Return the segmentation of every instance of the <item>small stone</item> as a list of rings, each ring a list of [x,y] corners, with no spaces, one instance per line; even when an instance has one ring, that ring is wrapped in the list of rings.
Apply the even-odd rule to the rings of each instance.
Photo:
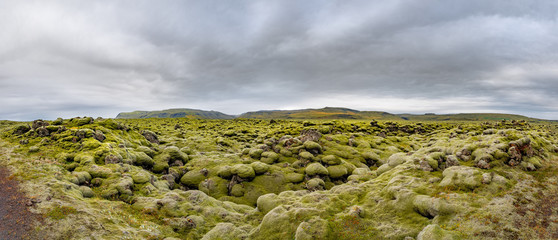
[[[460,164],[456,156],[454,155],[450,155],[446,157],[446,167],[459,166]]]
[[[482,175],[482,179],[481,182],[484,184],[490,184],[492,180],[492,174],[490,173],[485,173]]]
[[[420,169],[424,170],[422,171],[426,171],[430,172],[434,170],[433,169],[427,161],[423,160],[421,160],[420,163]]]
[[[476,165],[479,168],[484,169],[488,169],[490,168],[490,164],[485,160],[483,159],[479,161],[478,161]]]
[[[430,178],[429,181],[428,179],[429,183],[435,183],[441,181],[441,178],[437,177],[432,177],[434,178]]]

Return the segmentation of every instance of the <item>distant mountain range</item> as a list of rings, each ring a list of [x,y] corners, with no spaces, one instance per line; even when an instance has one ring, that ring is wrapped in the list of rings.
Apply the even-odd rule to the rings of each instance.
[[[260,119],[370,119],[393,120],[401,120],[401,117],[387,112],[371,111],[361,111],[344,108],[325,107],[321,109],[312,109],[290,110],[280,110],[264,111],[248,112],[240,115],[239,118]]]
[[[399,114],[397,115],[406,120],[419,121],[487,121],[515,120],[536,121],[536,120],[540,121],[541,119],[530,118],[525,116],[519,115],[510,114],[492,113],[460,113],[458,114],[441,114],[443,115],[431,114],[418,115],[412,114]]]
[[[225,114],[220,112],[214,111],[207,111],[203,110],[180,108],[182,109],[172,109],[156,111],[141,111],[127,112],[119,113],[116,118],[119,119],[131,119],[154,118],[178,118],[201,119],[234,119],[235,116]]]
[[[394,114],[386,112],[376,111],[361,111],[345,108],[326,107],[319,109],[281,110],[270,110],[250,112],[244,113],[238,116],[229,115],[216,111],[209,111],[194,109],[172,109],[156,111],[139,111],[119,113],[116,118],[121,119],[161,118],[178,118],[201,119],[232,119],[236,118],[255,119],[352,119],[375,120],[399,120],[422,121],[477,121],[500,120],[517,120],[536,121],[540,120],[519,115],[494,113],[481,113],[439,114],[429,113],[420,115],[418,114]]]

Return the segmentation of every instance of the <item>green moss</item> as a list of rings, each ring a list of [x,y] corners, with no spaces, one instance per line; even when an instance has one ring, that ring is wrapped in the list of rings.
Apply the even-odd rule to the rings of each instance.
[[[259,159],[264,151],[261,149],[251,149],[249,153],[250,157],[251,157],[255,159]]]
[[[303,151],[299,153],[299,155],[302,159],[309,160],[313,161],[315,159],[313,154],[309,152],[305,151]]]
[[[133,161],[134,165],[140,166],[146,169],[151,169],[155,164],[154,160],[146,153],[144,152],[134,152],[136,153],[131,153],[133,157],[134,160]]]
[[[448,229],[469,233],[469,239],[479,232],[477,213],[503,210],[507,206],[494,197],[505,199],[524,183],[529,187],[522,194],[538,190],[538,186],[529,186],[530,175],[552,187],[549,177],[556,155],[552,146],[558,144],[555,132],[542,127],[504,123],[429,123],[368,121],[284,121],[235,120],[227,121],[180,119],[165,119],[97,120],[82,127],[67,121],[59,125],[45,127],[50,136],[38,136],[36,131],[15,134],[15,127],[27,123],[0,123],[0,148],[3,152],[14,146],[14,152],[25,157],[11,166],[19,171],[16,175],[41,186],[52,187],[48,192],[53,202],[75,206],[81,214],[70,215],[72,222],[80,226],[80,219],[87,218],[87,222],[100,222],[110,235],[88,235],[110,240],[112,236],[126,236],[132,239],[162,239],[170,237],[187,239],[218,238],[277,239],[367,239],[371,238],[400,239],[415,237],[424,229],[423,236],[428,236],[425,226],[438,223],[446,236],[457,236]],[[522,166],[507,165],[509,140],[527,146],[521,150]],[[325,134],[318,140],[301,142],[308,139],[308,132],[300,133],[309,125]],[[464,160],[471,155],[474,161],[457,163],[471,168],[457,170],[447,167],[458,161],[451,154]],[[483,155],[490,161],[491,169],[479,171],[476,160]],[[148,142],[142,134],[149,131],[156,135],[159,142]],[[425,172],[418,168],[426,161],[432,168],[443,171]],[[482,231],[494,230],[494,223],[482,224]],[[14,163],[14,155],[2,154],[4,160]],[[39,146],[40,152],[27,154],[31,146]],[[498,129],[496,133],[480,135],[486,129]],[[96,133],[102,133],[107,139],[96,141]],[[195,221],[197,227],[187,227],[188,219]],[[532,238],[525,229],[519,229],[525,238]],[[494,238],[506,238],[499,231]],[[192,181],[185,184],[181,180],[191,177]],[[313,163],[321,164],[312,173]],[[46,199],[46,195],[37,194],[39,199]],[[456,228],[456,221],[463,225]],[[516,189],[510,190],[519,181]]]
[[[86,149],[95,149],[101,146],[101,144],[98,140],[92,139],[87,139],[87,140],[83,142],[83,147]]]
[[[321,190],[325,189],[325,187],[326,183],[321,179],[317,178],[312,178],[314,179],[310,179],[307,183],[307,189],[312,190],[310,191],[317,190]]]
[[[103,166],[99,166],[94,164],[90,165],[88,165],[84,167],[82,167],[78,168],[89,173],[92,178],[105,178],[109,177],[112,173],[112,170],[109,168]]]
[[[203,173],[202,173],[199,171],[190,171],[186,173],[185,173],[180,180],[181,183],[189,187],[192,187],[197,188],[200,183],[206,178]]]
[[[494,159],[502,161],[504,161],[508,159],[509,159],[509,155],[505,152],[501,150],[497,149],[499,150],[494,151],[493,153]]]
[[[416,211],[423,216],[429,218],[433,218],[440,215],[441,216],[452,214],[456,211],[456,207],[455,207],[444,200],[439,198],[433,198],[424,195],[420,195],[415,197],[413,201],[414,209]]]
[[[237,184],[233,186],[230,192],[231,195],[236,197],[240,197],[244,196],[245,192],[243,185],[239,184]]]
[[[29,146],[28,152],[31,153],[35,153],[40,151],[40,147],[38,146],[31,146],[30,148]]]
[[[538,168],[542,168],[542,163],[541,163],[542,161],[540,157],[536,156],[535,156],[533,157],[532,157],[528,159],[527,158],[527,162],[528,162],[534,165],[538,170]]]
[[[230,166],[226,165],[227,166],[223,166],[219,167],[219,169],[217,173],[218,176],[222,178],[228,179],[228,178],[232,177],[232,168]]]
[[[68,215],[77,213],[77,211],[74,207],[68,206],[55,206],[54,208],[49,211],[46,215],[48,217],[54,220],[60,220],[65,219]]]
[[[168,162],[160,161],[155,161],[153,167],[152,166],[152,171],[155,173],[162,173],[168,170],[169,166]]]
[[[305,172],[308,176],[323,175],[328,175],[329,173],[327,169],[322,165],[319,163],[311,163],[305,168]]]
[[[102,190],[100,194],[102,198],[110,200],[116,200],[118,196],[119,192],[116,188],[110,188]]]
[[[180,150],[178,147],[174,146],[168,146],[170,147],[166,147],[163,151],[163,155],[164,154],[168,155],[168,162],[171,161],[180,161],[184,163],[186,163],[189,159],[188,155],[181,151]]]
[[[269,170],[270,166],[267,164],[260,162],[254,162],[250,164],[256,174],[260,175],[265,173]]]
[[[336,165],[341,164],[341,159],[340,159],[334,155],[327,155],[323,157],[322,158],[322,162],[325,164],[332,165]]]
[[[77,184],[80,185],[85,184],[90,182],[92,178],[90,174],[88,172],[82,171],[76,171],[71,174],[76,177],[77,181]]]
[[[273,152],[264,152],[261,154],[261,158],[260,161],[267,164],[272,164],[278,160],[280,156],[277,153]]]
[[[456,239],[450,231],[443,230],[441,227],[436,224],[431,224],[427,226],[417,235],[417,240],[445,240]]]
[[[148,182],[151,180],[151,176],[148,172],[144,171],[136,171],[138,172],[133,172],[131,175],[132,179],[135,184],[143,184]]]
[[[427,157],[423,159],[429,164],[429,165],[432,169],[437,170],[439,167],[439,161],[435,159],[430,156]]]
[[[443,152],[434,152],[429,154],[429,157],[439,162],[441,162],[445,161],[446,157],[446,154]]]
[[[80,186],[79,189],[82,194],[82,196],[86,198],[90,198],[95,196],[95,194],[92,189],[86,186]]]
[[[376,172],[378,176],[392,169],[394,167],[392,167],[388,164],[384,164],[380,166],[376,171]]]
[[[198,189],[211,196],[217,199],[227,195],[229,190],[228,191],[228,187],[229,181],[216,177],[211,177],[203,181],[198,185]]]
[[[304,174],[294,173],[290,173],[285,175],[285,179],[289,182],[294,183],[298,183],[303,181],[304,179]]]
[[[463,166],[456,166],[445,169],[443,173],[443,178],[439,185],[441,187],[452,187],[463,190],[471,190],[476,188],[481,185],[482,175],[480,171],[475,168]]]
[[[155,151],[150,148],[146,146],[139,146],[136,150],[136,151],[145,153],[146,154],[150,157],[154,157],[155,155]]]
[[[252,181],[248,182],[243,182],[244,188],[245,186],[246,192],[243,198],[251,205],[256,205],[257,199],[262,195],[269,193],[279,193],[288,189],[286,184],[286,180],[282,174],[274,173],[273,174],[256,176]]]
[[[61,118],[58,118],[52,122],[52,125],[62,125],[64,122],[65,121]]]
[[[365,175],[372,172],[370,170],[369,168],[357,168],[351,173],[354,175]]]
[[[346,167],[342,165],[334,165],[336,166],[331,166],[327,167],[327,170],[331,178],[340,178],[345,176],[348,175],[348,172]]]
[[[251,165],[245,164],[237,164],[231,167],[231,173],[240,177],[243,178],[247,179],[255,177],[256,174],[254,170]]]
[[[407,155],[404,153],[396,153],[392,155],[391,155],[388,160],[388,163],[390,167],[394,167],[404,163],[407,161]]]
[[[319,217],[314,217],[309,220],[300,223],[296,231],[295,235],[295,239],[300,240],[326,239],[330,239],[329,234],[328,221],[324,220]]]
[[[381,160],[379,155],[376,153],[372,151],[367,151],[363,153],[362,152],[362,157],[367,161],[370,163],[375,163]]]
[[[247,233],[243,229],[235,227],[232,223],[219,223],[203,236],[202,240],[223,239],[239,240],[248,238],[247,237]]]
[[[320,144],[316,142],[312,141],[305,141],[303,145],[305,149],[309,152],[317,154],[322,152],[322,148]]]

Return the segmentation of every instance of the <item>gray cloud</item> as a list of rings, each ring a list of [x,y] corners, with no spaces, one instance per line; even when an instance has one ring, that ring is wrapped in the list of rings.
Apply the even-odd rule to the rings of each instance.
[[[332,106],[343,106],[366,110],[381,110],[393,112],[505,112],[558,120],[558,69],[558,5],[555,1],[485,0],[458,1],[436,0],[421,1],[401,0],[379,1],[190,1],[101,1],[87,2],[65,1],[0,1],[0,119],[25,120],[88,115],[112,117],[121,111],[161,109],[175,107],[185,107],[216,110],[231,114],[262,109],[281,109]]]

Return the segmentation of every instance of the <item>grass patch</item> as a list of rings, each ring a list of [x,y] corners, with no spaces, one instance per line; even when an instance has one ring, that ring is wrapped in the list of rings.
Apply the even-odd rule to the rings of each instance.
[[[53,209],[46,214],[46,217],[56,220],[60,220],[66,218],[68,215],[77,213],[77,211],[74,207],[68,206],[55,206]]]

